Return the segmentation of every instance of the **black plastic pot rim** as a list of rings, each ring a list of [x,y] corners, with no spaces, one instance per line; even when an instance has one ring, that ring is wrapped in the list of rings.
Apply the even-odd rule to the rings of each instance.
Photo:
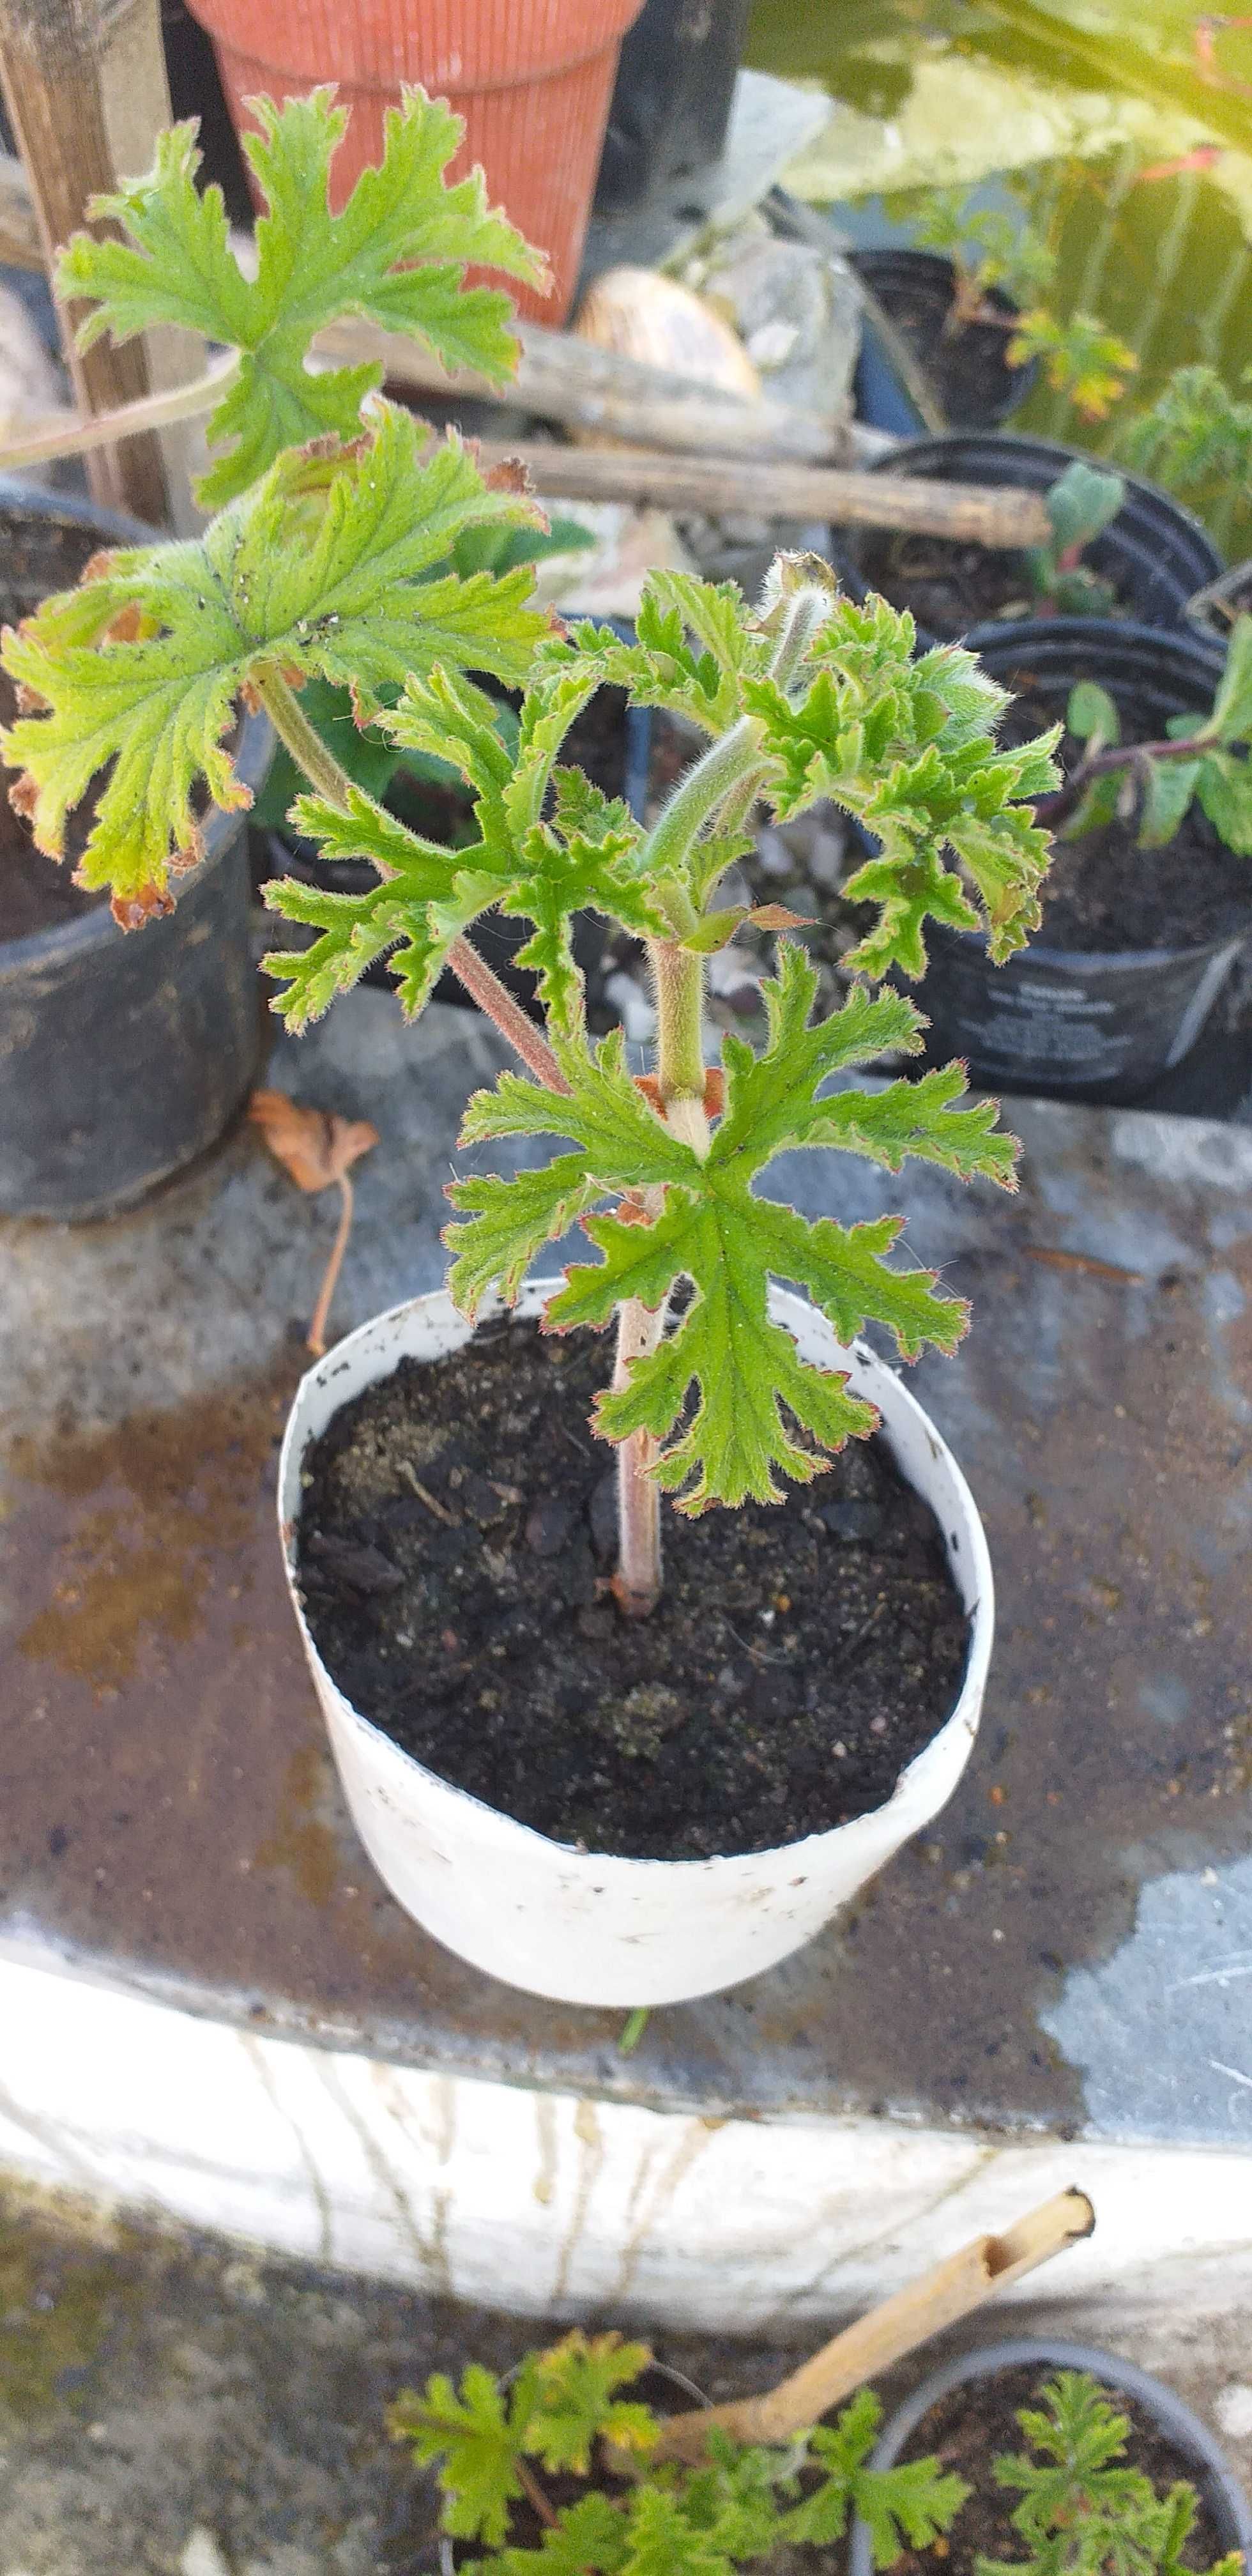
[[[1252,2571],[1252,2514],[1243,2491],[1213,2435],[1172,2389],[1138,2366],[1100,2348],[1048,2338],[1011,2338],[978,2347],[935,2369],[889,2418],[870,2461],[874,2468],[890,2467],[931,2409],[959,2385],[1023,2366],[1037,2366],[1042,2373],[1065,2369],[1088,2374],[1109,2391],[1137,2401],[1201,2474],[1206,2474],[1245,2558],[1245,2569]],[[874,2576],[868,2528],[857,2520],[850,2535],[849,2576]]]
[[[1110,971],[1147,974],[1182,959],[1210,959],[1242,944],[1252,933],[1252,906],[1244,924],[1216,938],[1191,946],[1119,951],[1081,950],[1046,946],[1032,938],[1023,949],[1014,952],[1002,964],[1038,965],[1058,970],[1073,978],[1102,975]],[[950,932],[952,939],[965,939],[981,945],[981,931]],[[987,959],[990,975],[1000,971],[994,961]]]
[[[925,432],[877,460],[871,472],[910,471],[906,461],[918,448],[951,448],[959,445],[991,443],[1033,452],[1057,463],[1058,475],[1070,464],[1078,462],[1118,473],[1129,491],[1140,493],[1164,505],[1195,534],[1212,554],[1217,549],[1201,519],[1174,495],[1151,479],[1101,455],[1025,431],[1000,427],[951,429],[943,432]]]

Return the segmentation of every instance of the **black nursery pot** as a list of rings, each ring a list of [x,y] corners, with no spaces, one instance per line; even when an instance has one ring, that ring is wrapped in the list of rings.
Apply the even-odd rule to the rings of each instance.
[[[935,927],[927,934],[930,962],[920,998],[928,1018],[927,1055],[934,1062],[964,1056],[976,1087],[1034,1093],[1094,1104],[1128,1105],[1191,1052],[1252,925],[1252,884],[1247,912],[1215,937],[1192,945],[1110,951],[1061,948],[1037,939],[998,967],[988,960],[980,935]],[[1224,657],[1215,645],[1118,621],[1059,619],[1004,626],[981,655],[985,669],[1010,690],[1027,684],[1062,717],[1071,685],[1084,677],[1099,682],[1116,701],[1128,695],[1149,708],[1156,731],[1174,714],[1204,710],[1211,702]]]
[[[204,823],[205,859],[180,885],[175,913],[128,934],[118,930],[106,902],[0,944],[0,1213],[69,1220],[100,1218],[135,1202],[217,1141],[251,1085],[261,1044],[258,994],[249,941],[249,875],[246,816],[212,807]],[[10,525],[10,562],[0,565],[0,585],[25,614],[48,587],[66,587],[101,544],[151,544],[156,532],[140,523],[63,495],[46,495],[0,480],[0,512]],[[243,720],[234,767],[255,794],[273,751],[267,720],[251,715]],[[20,521],[30,532],[26,548],[11,533]],[[53,574],[49,583],[38,572],[44,556]],[[82,536],[80,548],[66,542],[69,531]]]
[[[1223,560],[1200,522],[1167,494],[1140,478],[1124,474],[1126,497],[1117,517],[1085,550],[1084,563],[1115,587],[1128,615],[1142,624],[1186,631],[1183,616],[1189,599],[1222,572]],[[875,471],[996,487],[1017,485],[1045,495],[1072,463],[1096,461],[1061,443],[1005,433],[920,439],[881,460]],[[974,650],[1005,631],[1003,620],[973,626],[963,640]]]
[[[1221,2450],[1204,2425],[1169,2388],[1132,2364],[1102,2350],[1066,2341],[1022,2338],[1002,2341],[961,2356],[932,2372],[887,2422],[871,2460],[873,2469],[894,2467],[933,2408],[959,2388],[1024,2368],[1037,2369],[1041,2380],[1062,2370],[1086,2374],[1097,2381],[1113,2401],[1127,2400],[1141,2418],[1147,2418],[1178,2459],[1181,2473],[1194,2487],[1220,2538],[1221,2551],[1242,2550],[1246,2568],[1252,2568],[1252,2517],[1246,2499]],[[858,2519],[852,2528],[848,2576],[874,2576],[872,2548],[868,2528]]]
[[[894,323],[933,386],[942,413],[954,428],[996,428],[1022,405],[1038,379],[1039,363],[1032,359],[1019,368],[1009,366],[1006,353],[1013,331],[997,323],[969,322],[956,334],[944,335],[956,288],[954,264],[942,254],[906,246],[851,250],[848,262]],[[906,388],[899,382],[890,355],[867,315],[854,388],[857,415],[873,427],[908,437],[924,427]],[[983,300],[1008,326],[1020,319],[1017,305],[997,288],[988,289]]]

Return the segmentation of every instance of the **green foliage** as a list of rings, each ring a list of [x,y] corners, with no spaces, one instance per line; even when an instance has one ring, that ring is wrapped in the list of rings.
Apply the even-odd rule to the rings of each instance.
[[[206,509],[233,500],[289,448],[328,433],[349,439],[359,426],[362,400],[382,382],[382,367],[370,363],[310,373],[305,364],[311,341],[327,325],[348,315],[421,339],[449,369],[466,364],[502,382],[517,363],[509,297],[501,289],[463,286],[468,262],[540,285],[546,274],[543,258],[487,202],[481,169],[451,187],[444,176],[465,127],[449,107],[412,87],[386,115],[383,162],[362,172],[341,214],[328,212],[332,164],[348,119],[326,88],[277,108],[268,98],[252,102],[263,131],[243,135],[243,148],[268,209],[256,225],[257,274],[245,277],[230,246],[222,191],[214,185],[197,192],[196,123],[177,125],[160,138],[152,171],[90,204],[89,218],[117,225],[125,240],[76,234],[60,258],[57,275],[61,294],[93,303],[78,338],[85,349],[107,332],[122,342],[155,323],[179,324],[239,352],[239,367],[207,426],[210,444],[224,449],[199,489]]]
[[[1009,364],[1020,367],[1039,357],[1050,388],[1066,394],[1082,417],[1092,421],[1103,420],[1124,392],[1128,379],[1138,368],[1137,354],[1095,316],[1080,311],[1063,320],[1044,306],[1025,312],[1007,350]]]
[[[1030,224],[1002,210],[971,210],[964,190],[936,190],[926,198],[912,225],[915,243],[949,257],[968,290],[960,299],[961,319],[975,319],[989,289],[998,288],[1016,303],[1036,302],[1047,290],[1056,274],[1057,256]]]
[[[1114,588],[1082,561],[1083,549],[1115,518],[1125,499],[1125,483],[1119,475],[1099,469],[1076,457],[1046,495],[1046,506],[1054,533],[1050,546],[1029,550],[1027,560],[1031,581],[1040,605],[1049,613],[1107,615],[1115,606]]]
[[[518,525],[533,517],[533,505],[512,491],[491,489],[455,435],[428,449],[429,432],[406,414],[386,406],[368,434],[345,448],[336,442],[287,452],[252,491],[220,513],[199,540],[128,550],[96,559],[83,586],[51,598],[3,642],[3,664],[33,707],[0,740],[4,760],[25,773],[20,792],[40,849],[61,856],[66,816],[112,762],[75,880],[88,887],[111,886],[122,919],[168,907],[168,876],[199,849],[191,796],[201,778],[219,805],[247,803],[223,744],[238,696],[274,672],[350,687],[358,713],[374,714],[387,692],[438,664],[473,665],[512,682],[522,679],[547,620],[527,606],[531,572],[433,577],[458,531],[476,522]]]
[[[1252,502],[1252,401],[1230,391],[1212,366],[1195,365],[1175,369],[1152,407],[1127,424],[1121,434],[1119,448],[1129,464],[1152,475],[1172,491],[1216,500],[1233,491],[1245,517]],[[1252,382],[1252,369],[1244,369],[1240,382]]]
[[[1067,729],[1086,744],[1086,757],[1054,804],[1053,827],[1072,840],[1120,816],[1135,820],[1139,846],[1162,847],[1174,839],[1194,798],[1225,843],[1237,855],[1252,856],[1252,773],[1247,752],[1252,736],[1252,617],[1242,616],[1232,630],[1224,668],[1210,713],[1200,720],[1187,715],[1170,721],[1165,741],[1123,744],[1118,710],[1106,692],[1093,682],[1081,682],[1070,694]]]
[[[452,1296],[472,1315],[495,1278],[509,1296],[538,1248],[580,1214],[600,1263],[572,1269],[544,1316],[546,1330],[606,1325],[626,1297],[656,1312],[684,1280],[693,1292],[680,1320],[651,1356],[636,1360],[627,1386],[599,1399],[595,1426],[614,1441],[646,1429],[660,1445],[655,1476],[689,1514],[717,1503],[780,1499],[779,1473],[807,1482],[823,1464],[821,1453],[873,1428],[872,1408],[848,1394],[845,1374],[803,1360],[792,1337],[768,1312],[772,1277],[802,1285],[846,1344],[872,1319],[885,1326],[910,1358],[928,1342],[951,1351],[968,1323],[964,1302],[937,1295],[934,1273],[889,1264],[901,1227],[893,1217],[847,1228],[806,1218],[756,1194],[751,1184],[778,1151],[817,1144],[859,1151],[895,1170],[908,1155],[1013,1185],[1013,1146],[995,1130],[990,1104],[955,1109],[966,1083],[959,1067],[874,1092],[824,1092],[829,1076],[892,1047],[919,1048],[919,1016],[902,996],[855,993],[840,1013],[810,1026],[817,979],[801,949],[784,945],[777,978],[764,986],[770,1044],[760,1057],[734,1036],[724,1040],[725,1106],[705,1155],[669,1128],[624,1070],[620,1032],[591,1054],[573,1043],[557,1048],[569,1098],[509,1074],[469,1103],[461,1141],[539,1132],[569,1138],[577,1150],[513,1181],[488,1175],[451,1183],[448,1195],[467,1222],[449,1227]],[[601,1216],[587,1211],[610,1195],[619,1205]]]
[[[1016,2419],[1029,2447],[1021,2453],[999,2456],[993,2464],[994,2481],[1022,2498],[1010,2518],[1025,2547],[1023,2556],[1009,2561],[977,2560],[977,2576],[1175,2576],[1180,2576],[1181,2553],[1196,2516],[1196,2490],[1181,2482],[1159,2497],[1148,2477],[1117,2462],[1123,2461],[1130,2420],[1115,2410],[1090,2376],[1064,2370],[1039,2391],[1039,2405],[1018,2410]],[[1210,2576],[1239,2576],[1242,2556],[1236,2551],[1216,2564]]]
[[[882,2415],[875,2397],[863,2391],[830,2427],[799,2435],[784,2448],[741,2446],[717,2427],[710,2430],[705,2461],[694,2467],[648,2462],[659,2428],[649,2409],[617,2395],[651,2364],[646,2348],[575,2333],[549,2352],[530,2354],[507,2387],[473,2365],[465,2371],[459,2396],[441,2375],[422,2392],[406,2391],[390,2411],[391,2430],[422,2465],[439,2461],[445,2531],[482,2542],[497,2555],[475,2564],[472,2576],[725,2576],[795,2545],[824,2546],[843,2535],[853,2515],[867,2521],[877,2568],[892,2567],[905,2547],[922,2548],[950,2527],[969,2489],[929,2460],[878,2472],[868,2462]],[[553,2469],[607,2480],[557,2511],[525,2465],[531,2459]],[[538,2547],[504,2545],[514,2506],[538,2493],[546,2515]],[[611,2454],[595,2453],[600,2442],[636,2454],[637,2474],[624,2480]]]

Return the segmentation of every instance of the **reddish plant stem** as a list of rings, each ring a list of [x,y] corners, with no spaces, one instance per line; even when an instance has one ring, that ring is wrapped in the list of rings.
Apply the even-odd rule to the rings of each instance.
[[[1149,760],[1170,760],[1202,757],[1206,745],[1193,739],[1183,740],[1161,740],[1129,746],[1115,746],[1085,758],[1060,789],[1035,800],[1034,811],[1038,822],[1055,832],[1077,810],[1088,787],[1098,778]]]
[[[545,1037],[510,994],[468,938],[462,935],[452,944],[446,957],[449,966],[540,1083],[555,1092],[568,1096],[570,1088]]]
[[[316,1358],[324,1355],[329,1314],[351,1230],[354,1211],[354,1190],[347,1173],[337,1176],[342,1202],[339,1225],[307,1336],[307,1347]]]
[[[658,1445],[651,1434],[640,1430],[620,1443],[617,1453],[618,1511],[620,1554],[611,1589],[624,1616],[637,1619],[651,1615],[662,1594],[661,1492],[651,1471]],[[656,1350],[664,1330],[665,1306],[651,1313],[639,1300],[626,1300],[619,1309],[613,1391],[617,1392],[628,1383],[631,1362]]]

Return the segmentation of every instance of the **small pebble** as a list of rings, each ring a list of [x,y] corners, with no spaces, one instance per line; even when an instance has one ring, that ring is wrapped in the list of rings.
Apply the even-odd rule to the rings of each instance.
[[[848,1497],[821,1506],[818,1515],[828,1533],[843,1543],[868,1543],[878,1536],[882,1528],[884,1515],[880,1506],[869,1500]]]
[[[544,1495],[537,1500],[528,1514],[525,1527],[526,1544],[531,1551],[544,1558],[554,1557],[562,1551],[569,1538],[573,1520],[573,1512],[570,1504],[558,1496]]]

